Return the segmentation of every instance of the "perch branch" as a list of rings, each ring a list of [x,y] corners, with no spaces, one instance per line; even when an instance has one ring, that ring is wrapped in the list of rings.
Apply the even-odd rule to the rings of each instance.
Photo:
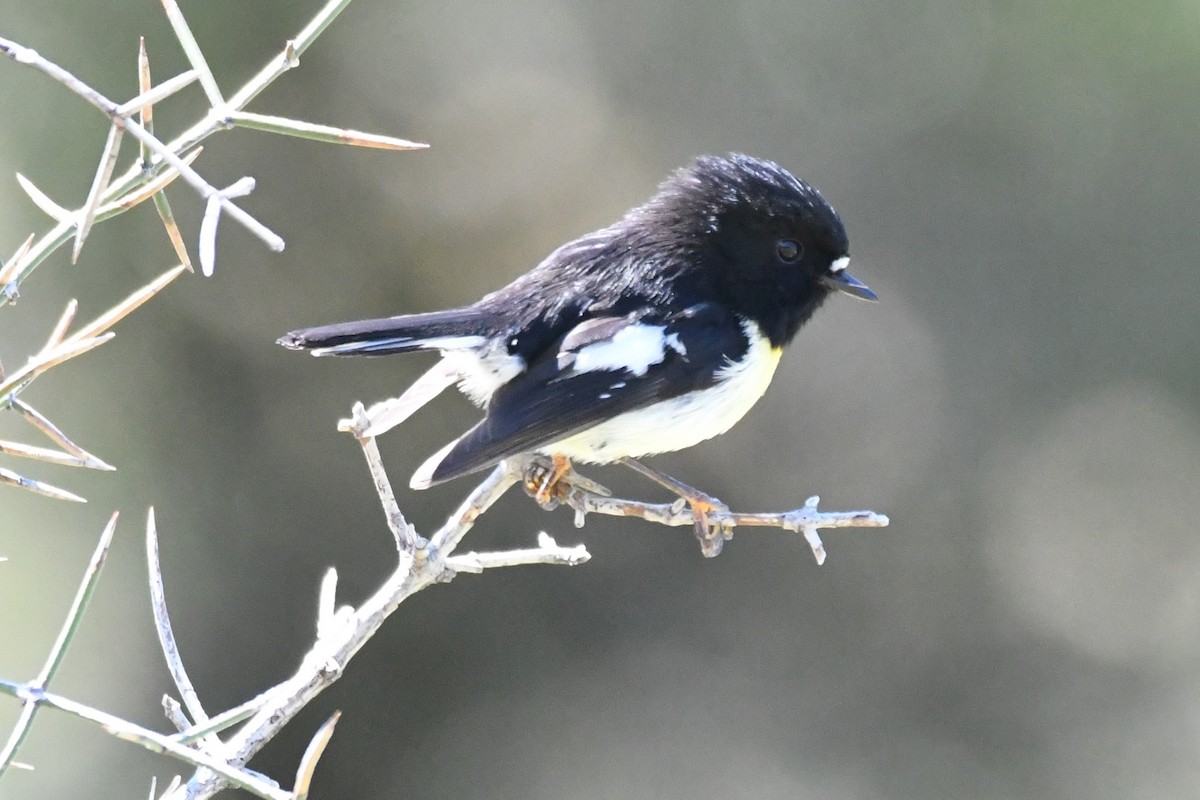
[[[886,527],[889,523],[888,516],[867,510],[835,512],[823,512],[816,510],[820,498],[812,495],[799,509],[773,513],[756,513],[734,512],[722,508],[710,513],[710,524],[728,541],[735,527],[771,527],[804,534],[818,564],[824,564],[826,551],[818,533],[819,529],[851,527]],[[695,526],[695,516],[682,498],[670,503],[656,503],[609,497],[577,484],[577,476],[569,474],[562,480],[568,484],[547,506],[552,509],[559,502],[574,510],[576,527],[582,527],[588,513],[625,517],[634,517],[668,527]]]

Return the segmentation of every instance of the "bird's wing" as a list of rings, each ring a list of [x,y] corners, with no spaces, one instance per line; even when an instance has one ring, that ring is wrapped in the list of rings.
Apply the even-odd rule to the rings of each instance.
[[[598,317],[580,322],[530,364],[526,370],[495,391],[490,400],[485,419],[422,466],[412,478],[413,488],[425,487],[484,468],[516,454],[531,452],[626,412],[713,385],[721,369],[742,357],[749,345],[737,317],[714,303],[701,303],[671,315],[644,314],[639,317]]]

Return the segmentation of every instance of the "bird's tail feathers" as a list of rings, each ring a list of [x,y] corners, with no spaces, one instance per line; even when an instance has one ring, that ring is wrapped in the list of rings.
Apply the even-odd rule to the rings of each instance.
[[[485,339],[481,331],[483,315],[470,308],[347,322],[295,330],[279,338],[278,343],[290,349],[308,349],[315,355],[382,355],[426,349],[452,350],[476,347],[484,343]]]

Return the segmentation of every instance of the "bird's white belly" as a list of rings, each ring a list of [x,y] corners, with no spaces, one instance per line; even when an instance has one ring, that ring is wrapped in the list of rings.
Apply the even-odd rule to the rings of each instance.
[[[728,365],[714,386],[623,414],[561,441],[541,448],[544,454],[560,454],[584,463],[607,463],[626,457],[632,458],[684,449],[726,432],[744,416],[765,392],[777,367],[782,351],[771,346],[766,337],[752,336],[750,348],[740,362]]]

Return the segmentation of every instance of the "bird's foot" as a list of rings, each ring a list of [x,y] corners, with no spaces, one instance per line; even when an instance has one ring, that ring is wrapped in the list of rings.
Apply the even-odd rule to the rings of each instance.
[[[674,507],[676,514],[686,506],[691,510],[694,521],[695,534],[700,543],[702,553],[707,557],[714,557],[721,552],[724,541],[732,537],[731,511],[723,502],[675,478],[630,458],[625,458],[620,461],[633,470],[666,488],[680,498]]]
[[[729,525],[730,508],[718,499],[692,488],[688,494],[680,496],[678,502],[687,506],[691,511],[694,522],[694,531],[703,553],[706,557],[714,557],[721,552],[724,542],[732,537],[732,529]]]
[[[562,502],[570,486],[570,481],[563,478],[574,475],[570,460],[564,456],[556,454],[549,458],[538,456],[529,462],[524,477],[524,486],[527,493],[534,498],[539,505],[546,506],[553,502]]]

